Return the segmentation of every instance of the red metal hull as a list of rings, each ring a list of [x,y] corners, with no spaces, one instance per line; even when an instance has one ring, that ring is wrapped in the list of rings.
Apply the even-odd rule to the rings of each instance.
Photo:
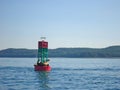
[[[51,69],[51,67],[49,66],[44,66],[34,65],[35,72],[36,71],[50,71]]]

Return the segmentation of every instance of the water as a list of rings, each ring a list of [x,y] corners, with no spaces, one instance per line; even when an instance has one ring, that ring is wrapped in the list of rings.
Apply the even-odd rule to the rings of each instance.
[[[50,64],[52,68],[52,71],[48,72],[40,72],[34,71],[33,65],[36,61],[38,59],[34,58],[0,58],[0,90],[120,90],[120,59],[97,59],[99,58],[93,59],[89,59],[83,58],[85,59],[79,58],[51,58]]]

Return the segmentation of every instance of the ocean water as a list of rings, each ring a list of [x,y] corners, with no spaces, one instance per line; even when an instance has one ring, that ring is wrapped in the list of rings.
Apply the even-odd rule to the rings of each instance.
[[[35,58],[0,58],[0,90],[120,90],[120,59],[102,58],[103,59],[97,58],[49,58],[51,59],[50,64],[52,68],[53,69],[49,72],[42,72],[34,71],[34,67],[33,66],[35,62],[36,64],[37,59]]]

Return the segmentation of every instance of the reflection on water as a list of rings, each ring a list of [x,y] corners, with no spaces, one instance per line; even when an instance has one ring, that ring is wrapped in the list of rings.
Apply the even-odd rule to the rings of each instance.
[[[49,82],[49,76],[50,72],[40,71],[36,71],[38,79],[39,87],[44,89],[47,90],[48,89],[49,90],[50,89]]]

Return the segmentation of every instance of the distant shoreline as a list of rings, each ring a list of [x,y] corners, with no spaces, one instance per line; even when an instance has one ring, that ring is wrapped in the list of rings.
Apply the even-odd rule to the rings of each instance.
[[[120,59],[120,57],[104,57],[106,58],[102,57],[89,57],[91,58],[83,57],[85,58],[81,57],[47,57],[50,58],[72,58],[70,59],[74,58],[85,59]],[[37,57],[0,57],[1,58],[36,58],[37,60]]]
[[[120,58],[120,46],[109,46],[111,47],[101,48],[65,48],[49,49],[48,52],[48,57],[51,58]],[[0,50],[0,58],[37,58],[37,49],[21,49],[7,48],[9,49]]]

